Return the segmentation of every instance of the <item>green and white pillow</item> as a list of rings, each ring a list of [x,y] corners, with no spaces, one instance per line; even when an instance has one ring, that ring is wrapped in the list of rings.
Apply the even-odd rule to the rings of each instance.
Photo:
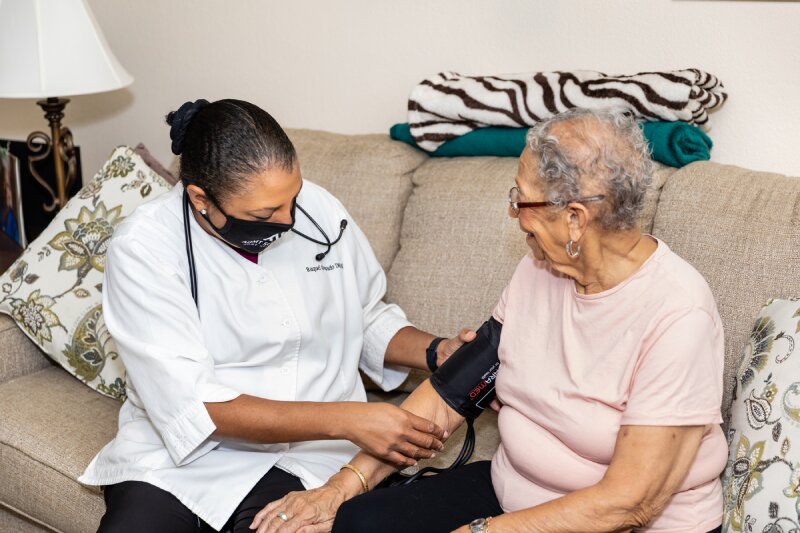
[[[800,352],[800,297],[787,300],[771,300],[759,312],[739,369],[730,414],[728,437],[729,459],[724,475],[725,501],[723,532],[800,531]]]
[[[116,226],[138,206],[169,190],[171,186],[147,165],[133,148],[123,146],[114,150],[102,168],[58,214],[45,230],[0,278],[0,312],[10,315],[33,342],[62,367],[92,388],[105,395],[122,400],[125,396],[125,371],[114,344],[104,324],[102,313],[101,295],[106,253],[110,238]]]

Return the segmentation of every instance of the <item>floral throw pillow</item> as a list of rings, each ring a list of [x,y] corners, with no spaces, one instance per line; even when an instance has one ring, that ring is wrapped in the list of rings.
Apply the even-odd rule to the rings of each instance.
[[[102,318],[101,295],[106,253],[110,237],[117,225],[138,206],[170,189],[170,185],[150,168],[132,148],[123,146],[115,149],[103,167],[59,213],[45,230],[0,278],[0,311],[11,316],[32,341],[61,366],[89,386],[102,394],[122,400],[125,396],[125,370]]]
[[[728,438],[729,460],[724,475],[725,503],[723,532],[785,532],[800,531],[800,354],[797,345],[800,341],[800,297],[787,300],[771,300],[759,312],[739,369],[730,413]]]

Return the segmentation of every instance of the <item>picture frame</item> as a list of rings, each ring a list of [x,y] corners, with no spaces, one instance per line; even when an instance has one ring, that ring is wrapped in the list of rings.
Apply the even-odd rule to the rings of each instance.
[[[17,243],[21,248],[25,248],[28,242],[26,236],[22,197],[21,166],[19,158],[10,152],[10,143],[0,144],[0,230]]]

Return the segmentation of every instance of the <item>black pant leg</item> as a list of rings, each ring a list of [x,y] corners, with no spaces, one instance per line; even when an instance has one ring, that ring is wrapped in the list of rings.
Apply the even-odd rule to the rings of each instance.
[[[503,512],[497,499],[491,481],[491,461],[480,461],[442,473],[406,486],[399,486],[376,490],[348,501],[340,507],[335,520],[332,533],[373,533],[377,531],[384,533],[406,533],[410,531],[417,533],[447,533],[477,518],[499,515]]]
[[[106,511],[101,520],[98,533],[139,533],[143,532],[154,533],[210,533],[214,531],[210,526],[200,519],[170,493],[148,483],[135,481],[128,481],[105,487],[104,494]]]
[[[290,492],[305,490],[299,478],[275,467],[267,472],[242,501],[237,508],[223,530],[229,530],[235,533],[252,533],[249,527],[256,514],[267,504],[283,497]]]

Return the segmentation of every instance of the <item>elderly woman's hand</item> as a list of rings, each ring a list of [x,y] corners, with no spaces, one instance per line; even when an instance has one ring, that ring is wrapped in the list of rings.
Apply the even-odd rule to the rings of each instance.
[[[329,483],[319,488],[300,492],[293,492],[281,499],[270,503],[257,513],[249,529],[257,529],[257,533],[326,533],[331,531],[336,512],[346,498],[345,494],[337,485]],[[282,515],[288,519],[283,520]]]
[[[451,356],[463,345],[472,341],[476,338],[476,332],[467,328],[462,328],[457,336],[452,338],[446,339],[441,342],[437,348],[437,366],[441,366]]]

